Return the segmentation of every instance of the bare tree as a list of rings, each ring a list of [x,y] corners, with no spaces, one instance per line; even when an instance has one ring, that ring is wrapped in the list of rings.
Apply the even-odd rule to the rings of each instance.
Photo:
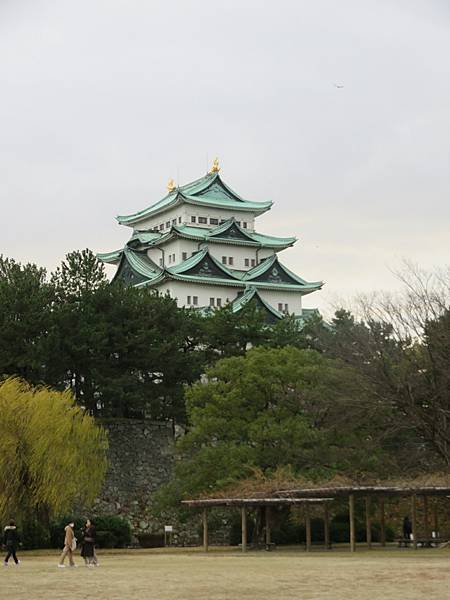
[[[402,268],[394,273],[404,286],[397,294],[383,293],[358,297],[359,313],[375,338],[381,324],[392,328],[392,335],[401,349],[401,360],[394,368],[382,370],[386,383],[391,392],[392,401],[410,425],[415,428],[426,444],[433,448],[446,464],[450,464],[450,431],[449,427],[450,409],[450,268],[440,269],[429,272],[408,261],[404,261]],[[381,343],[378,349],[380,362],[385,360],[384,349]]]
[[[357,309],[363,319],[368,323],[375,321],[391,324],[395,337],[405,342],[413,342],[418,339],[422,339],[428,322],[438,320],[450,307],[450,267],[429,271],[422,269],[416,264],[407,260],[403,260],[402,267],[392,272],[403,285],[401,290],[397,293],[382,292],[358,296],[356,303]]]

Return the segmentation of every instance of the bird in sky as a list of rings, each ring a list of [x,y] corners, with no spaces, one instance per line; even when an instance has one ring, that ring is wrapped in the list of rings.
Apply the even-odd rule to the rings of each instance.
[[[344,88],[344,85],[342,84],[333,83],[334,87],[337,87],[335,88],[340,89]]]

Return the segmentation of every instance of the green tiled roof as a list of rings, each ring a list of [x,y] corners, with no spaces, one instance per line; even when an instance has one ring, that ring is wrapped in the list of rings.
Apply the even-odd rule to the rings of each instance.
[[[119,249],[121,250],[117,250],[106,253],[97,253],[96,255],[97,259],[105,263],[115,264],[121,258],[123,251],[123,249]]]
[[[270,289],[301,292],[304,296],[318,289],[323,284],[319,283],[309,283],[293,274],[279,263],[277,265],[295,278],[295,282],[283,282],[257,281],[249,280],[249,273],[258,274],[265,272],[260,267],[274,264],[273,258],[267,259],[249,272],[245,272],[229,269],[210,254],[208,248],[205,247],[179,264],[172,267],[160,268],[148,256],[145,251],[138,251],[127,248],[123,249],[121,264],[125,260],[136,273],[146,278],[146,281],[141,282],[139,286],[154,286],[167,279],[212,285],[228,286],[241,288],[250,284],[259,289]],[[216,269],[223,274],[206,275],[197,273],[189,273],[190,270],[200,264],[205,258],[212,262]]]
[[[269,247],[282,249],[292,245],[298,240],[294,237],[289,237],[285,238],[267,235],[247,230],[239,226],[233,218],[216,227],[197,227],[186,225],[173,225],[169,231],[163,234],[158,232],[144,232],[136,231],[128,243],[131,243],[136,240],[143,244],[158,246],[170,241],[175,237],[179,237],[199,241],[258,247]],[[242,237],[236,238],[231,237],[227,238],[217,236],[227,231],[232,225],[241,232]]]
[[[266,309],[278,319],[282,319],[284,315],[273,307],[266,301],[261,297],[257,290],[254,286],[247,286],[243,294],[237,298],[232,302],[232,309],[234,313],[238,312],[244,308],[248,303],[256,297],[264,306]]]
[[[224,265],[209,253],[209,249],[205,247],[174,267],[170,267],[166,268],[167,272],[173,275],[181,275],[199,264],[206,258],[207,258],[216,266],[218,270],[222,272],[226,278],[234,279],[234,274]],[[197,274],[196,277],[200,277]]]
[[[139,231],[135,231],[130,239],[130,242],[136,240],[143,244],[150,243],[158,240],[161,238],[161,234],[159,232],[147,231]]]
[[[271,269],[276,266],[276,268],[282,270],[290,278],[302,286],[311,287],[315,289],[320,289],[324,282],[307,282],[280,263],[276,254],[264,259],[261,263],[245,273],[242,279],[245,281],[250,281],[254,283],[256,278],[266,273]]]
[[[162,274],[163,270],[154,263],[148,256],[145,252],[136,252],[126,248],[124,251],[124,256],[132,268],[138,273],[150,279],[153,279],[158,276]]]
[[[314,308],[315,309],[302,308],[302,314],[296,316],[296,320],[300,326],[300,328],[303,328],[310,319],[316,316],[320,316],[320,313],[318,309]]]
[[[183,203],[194,204],[198,206],[212,207],[229,209],[240,211],[254,212],[260,214],[271,208],[272,202],[253,202],[243,199],[223,182],[218,173],[211,173],[195,181],[179,187],[151,206],[141,211],[128,215],[117,216],[117,219],[120,224],[131,225],[151,216]]]

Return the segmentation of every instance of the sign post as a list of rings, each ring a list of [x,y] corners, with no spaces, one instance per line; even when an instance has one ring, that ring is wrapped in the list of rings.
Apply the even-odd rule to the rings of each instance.
[[[167,546],[167,538],[169,541],[169,546],[170,546],[172,542],[172,538],[173,526],[171,525],[165,525],[164,528],[164,545]]]

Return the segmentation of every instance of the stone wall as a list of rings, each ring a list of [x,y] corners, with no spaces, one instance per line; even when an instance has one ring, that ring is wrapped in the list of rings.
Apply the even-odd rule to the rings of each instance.
[[[129,419],[101,420],[101,424],[108,431],[109,443],[109,467],[102,493],[95,506],[95,512],[99,513],[120,515],[128,518],[135,534],[144,533],[160,533],[163,527],[151,519],[150,513],[153,494],[161,485],[169,480],[174,460],[174,433],[171,423]]]
[[[164,532],[164,525],[173,525],[173,532],[171,539],[172,544],[182,546],[198,545],[201,540],[200,516],[194,513],[191,518],[180,522],[175,514],[166,513],[161,521],[152,516],[152,497],[159,487],[170,479],[175,459],[175,437],[185,433],[181,429],[175,432],[171,423],[132,419],[101,419],[100,424],[108,431],[109,445],[108,457],[109,463],[108,471],[102,491],[93,508],[93,514],[112,514],[127,518],[131,523],[135,543],[141,534],[153,534],[161,536]],[[211,532],[212,544],[216,538],[220,544],[221,532]]]

